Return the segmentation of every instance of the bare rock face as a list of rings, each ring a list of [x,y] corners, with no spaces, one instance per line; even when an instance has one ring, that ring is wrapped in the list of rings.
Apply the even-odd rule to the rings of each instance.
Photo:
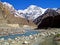
[[[60,26],[60,14],[54,10],[50,9],[49,9],[47,10],[46,10],[44,14],[38,17],[38,18],[33,21],[38,27],[39,29],[42,28],[54,27],[59,28]]]

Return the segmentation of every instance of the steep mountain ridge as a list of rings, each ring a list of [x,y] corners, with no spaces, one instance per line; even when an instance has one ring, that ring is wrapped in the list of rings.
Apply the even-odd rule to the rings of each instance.
[[[59,28],[60,26],[60,20],[59,22],[60,18],[60,14],[54,10],[50,9],[47,9],[43,15],[38,17],[33,21],[38,27],[39,28],[43,28],[54,27]]]

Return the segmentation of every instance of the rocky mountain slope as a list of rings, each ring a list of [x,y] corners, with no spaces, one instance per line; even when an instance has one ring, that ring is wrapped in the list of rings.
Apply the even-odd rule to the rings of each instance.
[[[0,18],[1,21],[2,19],[2,22],[0,21],[1,23],[0,24],[2,24],[3,21],[4,25],[5,23],[8,24],[18,24],[19,26],[23,25],[36,26],[33,22],[28,20],[25,18],[23,18],[15,14],[15,12],[14,8],[10,7],[8,7],[12,5],[7,6],[5,3],[0,2],[0,16],[1,20]]]
[[[44,14],[40,16],[33,21],[37,26],[38,24],[38,28],[44,28],[48,27],[46,28],[50,27],[54,27],[59,28],[60,26],[60,20],[59,22],[60,18],[60,14],[55,10],[49,9],[47,9]]]

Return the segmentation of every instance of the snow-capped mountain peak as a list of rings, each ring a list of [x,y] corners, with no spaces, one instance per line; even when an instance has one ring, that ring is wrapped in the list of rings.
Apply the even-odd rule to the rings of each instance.
[[[21,14],[21,13],[25,16],[30,20],[32,20],[33,18],[33,20],[37,18],[39,16],[43,14],[44,14],[44,12],[48,9],[44,9],[35,5],[30,5],[27,9],[23,10],[18,10],[19,13]]]
[[[34,9],[34,8],[38,6],[32,5],[31,4],[28,8]]]
[[[46,9],[44,9],[35,5],[31,5],[27,8],[28,12],[29,10],[38,11],[38,10],[42,11],[41,14],[43,14],[44,13]]]

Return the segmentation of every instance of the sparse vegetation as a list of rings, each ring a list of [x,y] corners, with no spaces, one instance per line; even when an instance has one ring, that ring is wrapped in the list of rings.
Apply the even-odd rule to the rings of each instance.
[[[60,37],[60,34],[56,34],[58,35],[55,35],[55,37]]]

